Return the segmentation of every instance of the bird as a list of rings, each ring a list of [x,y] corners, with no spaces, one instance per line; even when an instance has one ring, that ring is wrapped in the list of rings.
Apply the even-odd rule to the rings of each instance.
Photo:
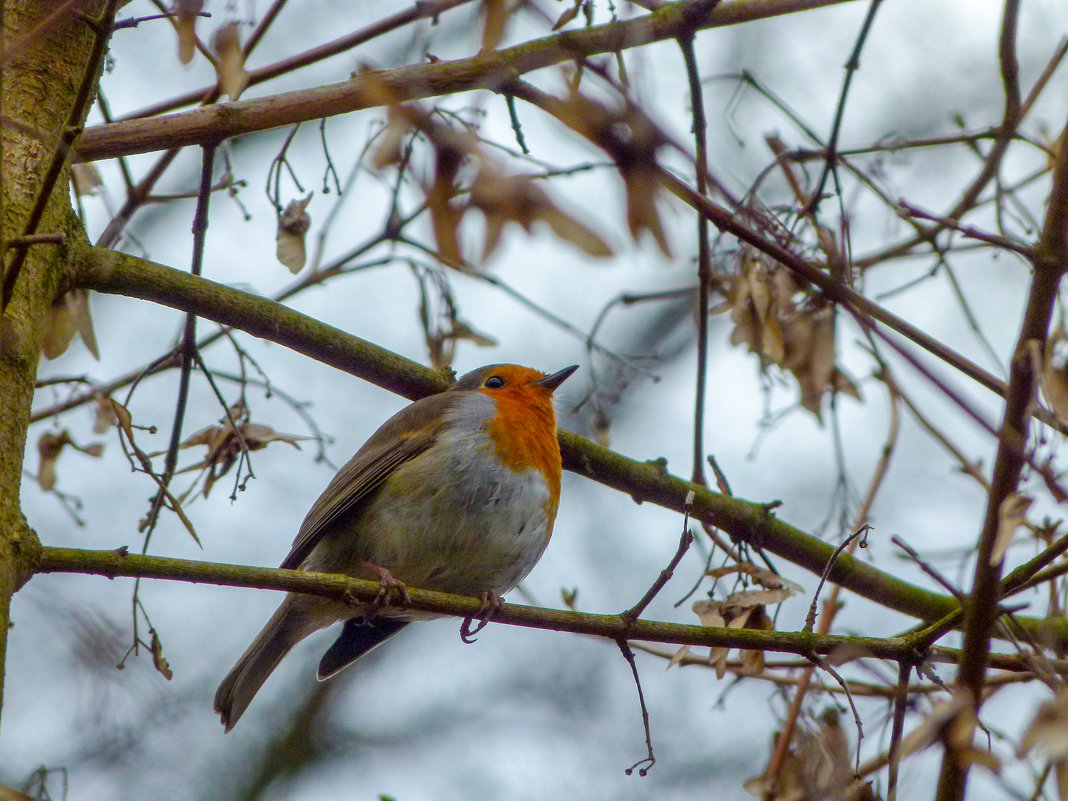
[[[550,374],[514,364],[492,364],[469,372],[443,392],[414,401],[385,422],[337,473],[307,514],[281,567],[379,580],[380,592],[374,603],[351,605],[314,595],[290,593],[219,686],[213,702],[227,733],[233,728],[273,670],[297,643],[320,629],[344,621],[339,636],[322,657],[316,674],[320,681],[331,677],[414,622],[437,616],[403,608],[408,586],[480,597],[488,613],[501,606],[500,596],[515,587],[537,563],[550,540],[559,503],[562,467],[552,393],[579,368],[575,364]],[[400,606],[388,603],[393,590],[402,598]]]

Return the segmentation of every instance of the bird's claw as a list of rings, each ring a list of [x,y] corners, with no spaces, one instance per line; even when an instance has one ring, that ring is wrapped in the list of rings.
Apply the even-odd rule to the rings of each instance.
[[[411,604],[411,600],[405,583],[393,577],[389,570],[371,562],[364,562],[364,566],[374,574],[379,579],[379,590],[372,602],[372,609],[376,611],[391,604],[391,591],[396,591],[399,601],[399,606],[403,608]]]
[[[476,641],[475,637],[501,608],[503,604],[502,598],[493,590],[489,590],[480,594],[481,603],[475,615],[464,619],[460,629],[461,640],[466,644],[471,644]],[[475,619],[479,620],[472,629],[472,624]]]

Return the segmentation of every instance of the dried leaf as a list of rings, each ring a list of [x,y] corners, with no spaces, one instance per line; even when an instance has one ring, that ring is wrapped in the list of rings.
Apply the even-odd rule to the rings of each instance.
[[[692,647],[688,645],[682,645],[670,659],[665,669],[670,669],[678,664],[686,657]]]
[[[970,707],[963,693],[955,693],[947,700],[936,704],[920,724],[904,737],[901,744],[900,753],[901,758],[923,751],[938,741],[951,722],[955,720],[962,714],[967,716]]]
[[[599,235],[578,220],[562,211],[554,204],[543,210],[541,218],[559,238],[574,245],[591,257],[598,258],[610,258],[613,254],[613,250]]]
[[[801,310],[785,322],[783,328],[785,355],[782,366],[792,372],[797,380],[801,391],[801,405],[821,420],[822,393],[831,386],[835,354],[834,331],[834,310],[830,307]]]
[[[562,122],[603,149],[613,158],[624,184],[626,192],[628,228],[636,241],[645,232],[651,234],[663,254],[670,259],[671,251],[658,211],[657,202],[662,190],[658,175],[656,151],[668,141],[652,121],[637,107],[629,103],[619,108],[611,109],[595,99],[582,95],[573,83],[568,99],[561,101],[562,108],[557,115]]]
[[[456,307],[447,286],[439,282],[434,282],[440,294],[440,299],[443,309],[439,314],[432,314],[430,296],[428,295],[426,283],[420,280],[421,299],[419,307],[420,317],[432,366],[436,369],[448,368],[451,364],[458,344],[461,340],[468,340],[482,347],[495,345],[496,341],[491,337],[475,330],[472,326],[456,317]]]
[[[276,254],[278,261],[288,268],[294,274],[298,273],[304,266],[306,262],[305,238],[311,224],[311,219],[306,209],[314,194],[310,192],[304,200],[296,199],[290,202],[278,217],[276,241]]]
[[[692,608],[698,617],[702,626],[717,627],[723,627],[727,624],[720,610],[720,603],[712,600],[702,600],[694,603]]]
[[[728,597],[725,601],[704,600],[695,602],[692,608],[697,615],[702,625],[737,629],[774,630],[773,625],[763,606],[756,603],[748,603],[748,598],[743,596],[755,595],[756,591]],[[764,664],[763,653],[759,651],[750,651],[742,649],[738,653],[744,667],[756,673],[762,672]],[[709,662],[715,666],[717,678],[722,678],[726,673],[726,666],[729,648],[725,647],[712,647],[709,654]],[[782,593],[784,590],[769,590],[761,592],[774,593]],[[677,659],[681,659],[682,655],[676,654]]]
[[[56,359],[66,351],[77,332],[77,328],[66,302],[66,295],[52,306],[45,318],[42,341],[42,354],[49,359]]]
[[[219,94],[229,96],[231,101],[237,101],[248,84],[249,76],[245,69],[245,55],[240,42],[240,22],[232,21],[219,28],[213,36],[212,47],[217,57],[216,66]]]
[[[742,649],[739,653],[741,664],[745,671],[753,675],[759,675],[763,673],[765,665],[765,656],[763,651]]]
[[[750,674],[757,675],[763,673],[765,662],[765,653],[761,650],[739,649],[739,657],[742,665]],[[747,617],[745,628],[755,630],[774,631],[774,625],[764,606],[757,606]]]
[[[668,259],[672,258],[672,252],[656,205],[661,189],[658,173],[653,163],[629,165],[620,169],[626,191],[628,228],[635,242],[639,240],[643,232],[648,232],[653,238],[663,255]]]
[[[380,135],[372,155],[372,166],[377,170],[400,163],[403,158],[403,143],[408,134],[412,129],[412,125],[400,106],[392,105],[387,108],[387,125]]]
[[[480,210],[486,218],[486,236],[481,260],[486,261],[497,248],[503,229],[510,223],[517,223],[529,234],[535,222],[544,222],[559,238],[576,246],[591,256],[599,258],[611,256],[613,251],[595,232],[560,209],[549,196],[529,175],[508,175],[487,160],[484,160],[472,184],[469,205]]]
[[[311,437],[278,432],[268,426],[251,423],[245,420],[246,410],[241,404],[236,404],[230,411],[230,418],[238,422],[236,432],[229,419],[224,418],[219,425],[210,426],[196,431],[179,445],[183,449],[205,444],[209,451],[203,460],[181,471],[207,469],[203,491],[204,497],[208,497],[215,482],[227,474],[237,462],[242,450],[242,440],[250,452],[263,449],[272,442],[283,441],[299,449],[298,442],[307,440]]]
[[[154,668],[168,680],[173,679],[173,673],[166,658],[163,656],[162,644],[156,631],[152,628],[151,633],[152,636],[151,647]]]
[[[854,778],[848,739],[835,709],[829,709],[819,716],[819,728],[815,731],[802,725],[797,731],[793,743],[786,753],[774,787],[769,787],[764,774],[745,783],[744,787],[749,794],[775,801],[865,801],[875,798],[872,789]],[[782,733],[777,733],[771,752],[777,751],[777,742]]]
[[[750,351],[760,356],[762,367],[771,362],[792,373],[797,381],[801,392],[800,405],[821,419],[822,396],[830,390],[861,399],[855,383],[835,365],[834,308],[803,293],[794,279],[784,269],[768,266],[760,256],[747,249],[742,251],[738,273],[731,277],[725,291],[726,303],[714,312],[730,311],[735,326],[731,335],[732,345],[746,345]]]
[[[1051,699],[1041,704],[1022,735],[1018,748],[1018,756],[1025,756],[1034,749],[1051,761],[1064,762],[1068,759],[1068,690],[1062,689]]]
[[[493,347],[498,344],[497,340],[489,336],[474,330],[470,325],[463,321],[456,320],[451,333],[451,339],[461,339],[470,341],[480,347]]]
[[[747,250],[740,263],[740,270],[731,280],[726,293],[727,303],[735,326],[731,338],[731,345],[745,344],[750,351],[759,355],[762,363],[770,362],[781,365],[785,358],[785,347],[779,318],[793,311],[792,296],[795,286],[790,282],[784,283],[779,277],[785,271],[768,269],[764,262]]]
[[[481,52],[496,50],[503,36],[507,22],[514,8],[513,0],[482,0],[481,12],[483,20]]]
[[[80,197],[92,195],[104,184],[94,163],[82,162],[71,166],[71,178],[76,195]]]
[[[872,656],[870,650],[856,643],[848,642],[837,646],[830,651],[824,658],[824,663],[830,666],[835,667],[864,658]]]
[[[39,797],[29,795],[21,791],[7,785],[0,785],[0,801],[46,801]]]
[[[572,7],[564,11],[553,25],[552,30],[555,31],[561,29],[569,23],[576,17],[582,6],[583,0],[574,0]]]
[[[222,426],[211,426],[198,430],[184,440],[178,447],[185,448],[200,445],[209,445],[211,448],[215,442],[226,436],[226,428]],[[151,455],[154,456],[161,455],[162,452],[158,452]]]
[[[859,388],[853,380],[843,371],[840,368],[836,367],[832,375],[831,382],[831,387],[834,392],[849,396],[859,401],[861,398]]]
[[[250,450],[260,450],[272,442],[284,442],[292,445],[299,450],[298,442],[313,439],[312,437],[278,432],[266,425],[245,423],[239,426],[239,430]]]
[[[95,443],[83,447],[78,445],[72,440],[68,431],[64,429],[60,433],[44,432],[39,439],[37,445],[39,460],[37,475],[38,484],[44,491],[50,491],[55,488],[56,478],[56,463],[60,454],[66,446],[70,446],[74,449],[94,458],[99,457],[103,451],[103,444]]]
[[[973,707],[965,693],[957,692],[948,700],[935,706],[924,721],[902,740],[901,758],[925,749],[936,742],[941,742],[952,757],[965,764],[979,765],[995,773],[1000,772],[1000,759],[984,748],[977,748],[974,743],[974,733],[977,722]]]
[[[996,565],[1000,563],[1012,542],[1016,530],[1026,522],[1026,514],[1033,501],[1032,497],[1019,493],[1011,493],[1002,501],[998,511],[998,527],[996,532],[994,545],[990,557],[990,565]]]
[[[434,181],[426,193],[426,200],[437,247],[438,257],[447,266],[458,268],[464,264],[460,243],[459,228],[465,209],[453,202],[458,192],[455,183],[458,172],[465,155],[460,151],[451,147],[437,147],[436,152]]]
[[[58,434],[47,432],[43,433],[39,439],[37,444],[39,459],[37,478],[38,483],[42,490],[50,491],[54,488],[56,479],[55,465],[59,455],[65,446],[70,443],[69,433],[64,430]]]
[[[721,613],[719,603],[711,600],[702,600],[694,603],[692,608],[699,618],[701,625],[715,627],[726,627],[726,622]],[[711,647],[708,658],[709,663],[715,666],[718,679],[722,679],[726,672],[726,661],[730,649],[726,647]]]
[[[849,744],[836,710],[828,709],[820,717],[820,727],[818,732],[801,731],[798,736],[797,751],[804,769],[803,781],[806,799],[842,799],[844,790],[853,780],[853,773],[850,761]]]
[[[785,578],[770,570],[758,566],[750,562],[740,562],[731,565],[706,571],[706,575],[717,579],[731,574],[740,573],[748,576],[762,586],[768,589],[778,589],[791,590],[791,594],[804,593],[804,588],[800,585]]]
[[[179,42],[178,59],[183,64],[190,63],[195,53],[196,41],[195,25],[204,5],[203,0],[175,0],[173,7],[175,14],[174,22]]]
[[[722,603],[726,606],[735,607],[739,609],[749,609],[781,603],[796,594],[796,590],[785,588],[776,589],[751,590],[730,594]]]
[[[746,792],[765,801],[809,801],[804,794],[804,766],[795,748],[790,748],[784,757],[774,787],[770,788],[764,774],[746,781],[743,786]],[[781,733],[777,733],[772,742],[772,752],[776,751],[776,743]]]
[[[93,428],[93,432],[97,434],[102,434],[106,432],[111,428],[119,424],[119,418],[116,409],[116,403],[109,397],[101,393],[96,393],[95,398],[96,408]]]
[[[1041,384],[1043,395],[1056,416],[1063,422],[1068,423],[1068,338],[1059,323],[1045,346],[1045,356]]]
[[[42,342],[42,353],[49,359],[56,359],[66,351],[75,334],[80,334],[85,345],[94,358],[100,359],[88,301],[88,291],[83,289],[75,289],[66,293],[50,308],[45,320]]]
[[[108,401],[115,415],[118,425],[126,436],[128,441],[133,442],[132,423],[132,417],[127,408],[113,399],[107,398]]]

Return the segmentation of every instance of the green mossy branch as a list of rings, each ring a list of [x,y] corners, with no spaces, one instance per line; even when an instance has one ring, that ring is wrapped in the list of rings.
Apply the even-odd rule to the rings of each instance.
[[[677,624],[639,619],[631,622],[620,615],[597,614],[506,604],[492,618],[497,623],[605,637],[614,641],[622,639],[695,646],[736,648],[787,653],[808,657],[846,652],[851,658],[870,657],[915,663],[926,657],[929,661],[951,663],[958,661],[958,650],[934,647],[924,654],[917,649],[912,638],[819,635],[808,632],[780,632]],[[140,577],[315,594],[351,604],[374,599],[379,591],[379,583],[336,575],[129,554],[125,549],[104,551],[46,547],[37,555],[37,573],[64,572],[119,577]],[[477,615],[482,602],[479,598],[408,588],[411,601],[409,608],[461,617]],[[991,664],[1011,671],[1031,670],[1032,660],[1007,654],[992,656]],[[1068,672],[1068,660],[1050,660],[1043,663],[1063,673]]]

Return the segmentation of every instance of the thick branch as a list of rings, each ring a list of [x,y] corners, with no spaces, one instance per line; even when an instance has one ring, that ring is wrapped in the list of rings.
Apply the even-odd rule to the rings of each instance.
[[[719,5],[703,19],[694,19],[695,10],[707,5],[703,0],[672,3],[649,15],[580,30],[567,31],[499,51],[484,53],[465,59],[398,68],[360,75],[342,83],[280,94],[270,97],[209,106],[163,117],[122,121],[86,129],[76,144],[75,161],[91,161],[188,145],[209,143],[236,136],[383,105],[387,102],[400,102],[479,89],[493,89],[531,71],[590,56],[627,49],[677,37],[693,30],[725,26],[836,4],[850,0],[739,0]]]
[[[506,604],[492,618],[497,623],[599,636],[615,640],[637,640],[695,646],[739,648],[804,655],[827,654],[846,646],[863,656],[910,662],[919,658],[911,639],[824,635],[677,624],[639,619],[632,622],[620,615],[606,615]],[[109,577],[140,577],[315,594],[351,604],[373,600],[381,590],[378,582],[351,578],[347,576],[137,555],[121,550],[99,551],[44,547],[36,561],[36,573],[60,572],[94,574]],[[460,617],[478,615],[483,601],[476,597],[454,595],[408,587],[410,608]],[[998,656],[998,665],[1008,670],[1028,670],[1031,666],[1026,660],[1012,655]],[[960,652],[946,648],[935,648],[928,655],[934,662],[956,662]],[[1056,669],[1064,671],[1068,666],[1061,660],[1054,660]]]
[[[377,37],[420,19],[437,18],[442,13],[471,0],[417,0],[410,8],[380,19],[365,27],[303,52],[287,57],[268,65],[248,71],[248,86],[253,86],[355,48]],[[152,117],[187,105],[213,103],[219,99],[218,84],[173,97],[128,115],[124,119]],[[271,21],[265,16],[259,23],[257,30],[245,44],[243,49],[246,57],[258,42],[257,36]]]
[[[1019,487],[1029,435],[1029,410],[1036,391],[1042,357],[1062,277],[1068,268],[1068,152],[1062,148],[1054,165],[1051,192],[1042,233],[1034,251],[1032,278],[1027,305],[1012,362],[1003,418],[984,522],[978,544],[973,583],[964,611],[963,657],[956,685],[969,694],[976,708],[982,703],[991,636],[1000,613],[1000,580],[1003,558],[993,559],[1003,504]],[[969,766],[966,761],[948,752],[943,760],[938,795],[939,801],[957,801],[965,796]],[[1018,2],[1008,0],[1005,8],[1002,46],[1006,88],[1010,107],[1016,93],[1014,43]],[[970,740],[975,725],[969,720],[962,720],[956,724],[964,730],[966,741]],[[1068,137],[1068,125],[1062,136]]]
[[[72,269],[68,277],[74,285],[149,300],[236,328],[287,347],[409,398],[414,399],[444,390],[450,383],[446,375],[427,369],[401,356],[300,313],[272,300],[257,296],[126,254],[102,248],[88,248],[72,259]]]

